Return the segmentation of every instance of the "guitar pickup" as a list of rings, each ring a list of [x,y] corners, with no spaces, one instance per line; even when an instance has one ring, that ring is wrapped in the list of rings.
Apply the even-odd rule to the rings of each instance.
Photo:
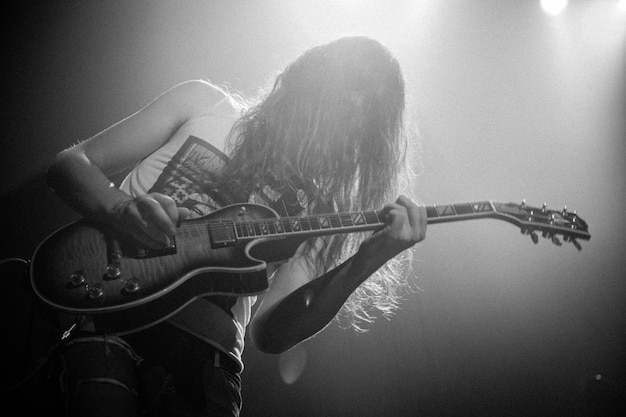
[[[237,240],[234,229],[234,226],[232,222],[224,221],[226,222],[218,222],[212,223],[208,225],[208,231],[211,248],[215,249],[220,248],[235,246],[237,244]]]

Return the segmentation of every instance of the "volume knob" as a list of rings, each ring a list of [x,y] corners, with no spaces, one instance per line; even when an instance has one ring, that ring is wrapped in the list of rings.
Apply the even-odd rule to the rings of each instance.
[[[138,280],[134,278],[133,278],[126,281],[125,286],[124,288],[126,292],[131,293],[137,292],[140,288],[140,284]]]
[[[110,263],[106,268],[106,274],[108,278],[115,279],[120,277],[121,273],[121,269],[119,264],[117,263]]]
[[[77,271],[70,275],[71,284],[75,286],[79,286],[83,285],[86,281],[86,277],[85,276],[84,271]]]
[[[90,299],[95,300],[99,299],[104,295],[104,291],[102,287],[102,285],[98,284],[91,286],[88,287],[87,292]]]

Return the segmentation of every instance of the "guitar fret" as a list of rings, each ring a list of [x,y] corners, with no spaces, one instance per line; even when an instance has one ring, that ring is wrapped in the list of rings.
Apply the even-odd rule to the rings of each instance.
[[[318,218],[320,222],[321,229],[327,229],[331,228],[331,226],[330,221],[328,216],[320,216]]]
[[[321,228],[319,218],[315,217],[309,217],[308,221],[310,226],[312,230],[320,230]]]
[[[484,201],[482,202],[476,202],[472,203],[472,207],[474,211],[474,212],[478,213],[483,212],[492,212],[493,208],[489,201]]]
[[[360,212],[353,215],[353,219],[352,221],[354,225],[361,225],[366,224],[366,221],[362,212]]]
[[[362,213],[364,217],[366,224],[374,224],[381,223],[380,218],[379,220],[377,212],[364,212],[366,213]]]
[[[434,218],[439,217],[436,207],[431,205],[426,207],[427,217],[430,218]]]
[[[448,216],[452,216],[456,215],[456,211],[455,213],[454,208],[452,205],[436,205],[435,208],[437,212],[439,217]]]
[[[339,215],[340,221],[342,225],[342,226],[346,227],[350,226],[354,226],[354,221],[353,223],[352,215],[349,213],[343,213]]]
[[[311,230],[311,226],[309,222],[309,219],[305,217],[299,219],[301,227],[303,231],[307,231]]]
[[[341,220],[339,216],[335,214],[331,215],[329,215],[329,219],[330,221],[331,227],[336,228],[340,228],[342,225]]]
[[[467,203],[464,203],[460,204],[453,204],[453,208],[456,214],[473,214],[474,210],[471,204]]]

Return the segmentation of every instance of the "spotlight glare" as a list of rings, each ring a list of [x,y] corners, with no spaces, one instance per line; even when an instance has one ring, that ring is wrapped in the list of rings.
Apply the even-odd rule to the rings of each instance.
[[[560,14],[564,11],[568,4],[568,0],[541,0],[540,3],[541,7],[545,13],[550,14],[548,15],[556,16]]]

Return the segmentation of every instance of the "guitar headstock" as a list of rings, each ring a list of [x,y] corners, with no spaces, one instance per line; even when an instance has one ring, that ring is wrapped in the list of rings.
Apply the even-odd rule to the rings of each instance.
[[[538,237],[537,232],[541,232],[542,236],[549,239],[555,244],[559,246],[562,244],[559,236],[566,242],[571,242],[578,250],[582,249],[577,239],[589,240],[591,236],[589,232],[587,223],[577,215],[576,211],[568,211],[566,206],[561,210],[554,210],[548,209],[545,203],[540,207],[532,207],[527,205],[524,199],[520,204],[508,203],[493,203],[496,212],[504,219],[519,226],[522,233],[530,236],[535,244],[538,242]]]

